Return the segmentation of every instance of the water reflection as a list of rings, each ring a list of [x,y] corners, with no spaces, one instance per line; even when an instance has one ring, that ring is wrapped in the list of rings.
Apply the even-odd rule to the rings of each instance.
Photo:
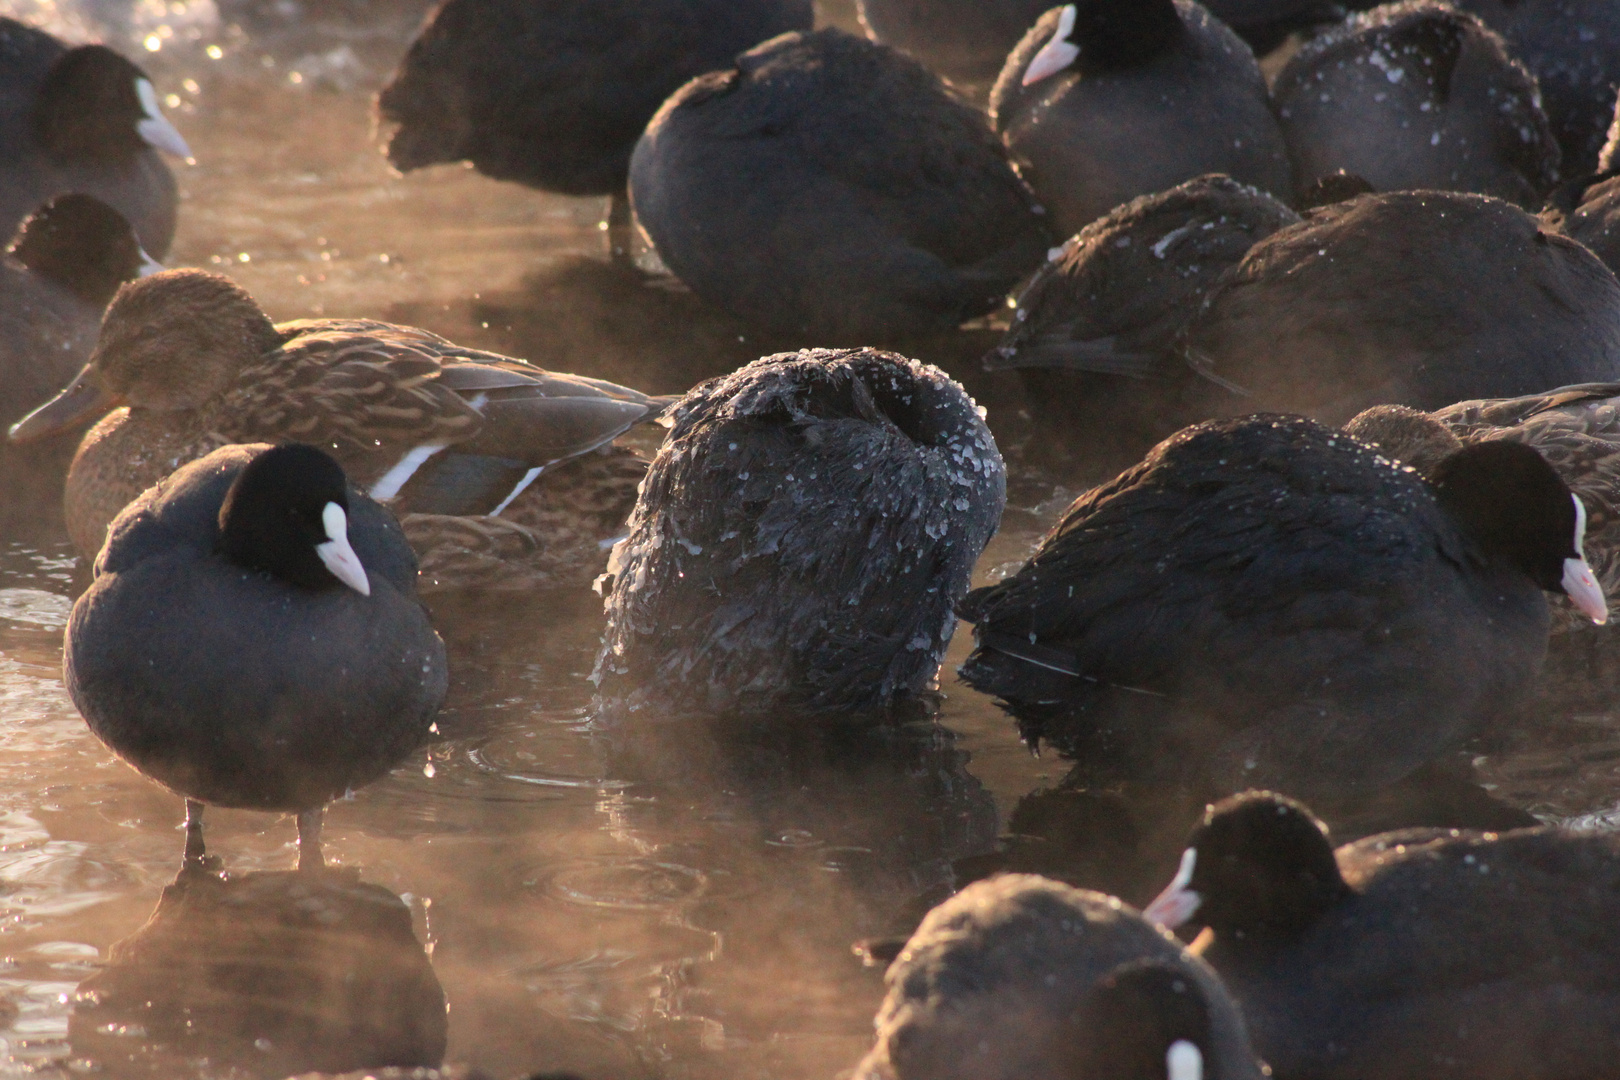
[[[955,861],[956,886],[1000,872],[1035,873],[1120,897],[1140,907],[1151,901],[1174,874],[1186,840],[1205,810],[1206,800],[1200,792],[1173,785],[1121,784],[1104,787],[1088,786],[1084,767],[1075,767],[1055,786],[1038,788],[1019,799],[994,849]],[[1377,833],[1416,827],[1453,828],[1499,831],[1535,826],[1541,822],[1524,810],[1497,797],[1481,783],[1471,760],[1460,755],[1427,764],[1400,782],[1369,794],[1318,801],[1320,817],[1329,823],[1336,843],[1347,843]],[[918,918],[927,910],[912,910]]]
[[[379,886],[361,882],[357,871],[247,873],[239,876],[189,869],[166,888],[146,925],[110,948],[106,965],[77,986],[67,1032],[74,1054],[125,1076],[167,1077],[196,1070],[199,1063],[269,1079],[303,1071],[336,1072],[387,1065],[436,1066],[443,1057],[447,1030],[445,994],[412,927],[411,911],[399,896]]]

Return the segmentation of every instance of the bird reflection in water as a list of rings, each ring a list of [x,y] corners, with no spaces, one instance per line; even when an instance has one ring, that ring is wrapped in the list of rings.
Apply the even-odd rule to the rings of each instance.
[[[106,967],[79,985],[68,1030],[75,1055],[95,1061],[113,1076],[161,1076],[188,1074],[200,1059],[217,1068],[267,1078],[314,1070],[332,1072],[389,1066],[438,1066],[445,1050],[447,1027],[445,994],[413,929],[408,905],[387,889],[360,881],[357,869],[227,874],[192,867],[165,888],[154,913],[142,928],[111,947]]]

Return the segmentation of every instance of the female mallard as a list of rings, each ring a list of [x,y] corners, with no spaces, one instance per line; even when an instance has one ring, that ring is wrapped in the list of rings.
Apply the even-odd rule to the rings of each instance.
[[[11,429],[12,441],[30,442],[112,409],[83,439],[67,478],[65,509],[70,534],[82,553],[99,551],[109,521],[138,493],[182,464],[229,443],[294,440],[319,446],[335,456],[358,486],[395,510],[422,565],[423,589],[488,588],[513,590],[588,582],[606,562],[605,540],[621,529],[646,464],[630,451],[609,444],[633,425],[658,418],[667,401],[599,380],[545,371],[522,361],[459,346],[424,330],[368,320],[302,320],[275,325],[248,294],[227,278],[195,269],[160,273],[124,287],[114,299],[89,362],[74,383]]]

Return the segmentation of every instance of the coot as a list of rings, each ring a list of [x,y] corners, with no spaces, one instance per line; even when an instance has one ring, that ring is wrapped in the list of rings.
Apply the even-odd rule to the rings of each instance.
[[[398,125],[386,147],[390,162],[402,171],[466,159],[487,176],[572,195],[611,195],[609,221],[615,255],[628,251],[630,216],[624,193],[631,149],[662,101],[691,78],[730,65],[737,54],[785,31],[810,29],[814,19],[810,0],[446,0],[432,14],[376,102],[383,119]]]
[[[1306,413],[1340,424],[1370,404],[1397,403],[1433,410],[1461,400],[1541,392],[1547,387],[1620,378],[1620,281],[1590,252],[1507,202],[1483,196],[1427,191],[1368,194],[1318,209],[1303,222],[1258,241],[1211,292],[1178,347],[1207,393],[1200,406],[1214,412],[1249,411],[1258,406]]]
[[[1428,475],[1443,456],[1465,442],[1505,439],[1524,443],[1538,450],[1580,499],[1587,516],[1583,551],[1606,595],[1620,595],[1620,382],[1575,385],[1517,398],[1458,402],[1430,414],[1384,405],[1359,414],[1344,426],[1347,430]],[[1592,625],[1566,598],[1554,597],[1553,633],[1563,633]]]
[[[1474,17],[1435,0],[1409,0],[1376,8],[1310,40],[1289,61],[1273,84],[1273,96],[1300,189],[1341,168],[1365,179],[1377,190],[1444,189],[1488,194],[1526,206],[1535,206],[1558,179],[1559,148],[1541,108],[1535,79],[1509,52],[1500,37]]]
[[[160,260],[166,255],[176,227],[177,185],[157,150],[185,159],[191,155],[183,137],[162,114],[154,86],[144,72],[114,50],[98,44],[71,48],[46,32],[0,16],[0,235],[9,235],[26,215],[54,196],[68,191],[94,195],[118,210],[132,224],[144,248]]]
[[[1347,11],[1375,6],[1370,0],[1233,0],[1210,0],[1203,6],[1242,37],[1251,47],[1257,57],[1262,57],[1278,48],[1291,33],[1303,32],[1308,36],[1319,26],[1342,21]]]
[[[1382,834],[1333,850],[1324,825],[1298,802],[1267,792],[1251,792],[1216,804],[1193,834],[1176,879],[1145,913],[1171,926],[1206,926],[1214,937],[1203,953],[1240,1003],[1258,1049],[1279,1078],[1406,1080],[1416,1076],[1500,1080],[1611,1077],[1620,1043],[1615,1017],[1620,1003],[1620,926],[1612,915],[1620,884],[1620,839],[1611,834],[1576,834],[1554,828],[1529,828],[1500,834],[1424,829]]]
[[[416,597],[416,561],[393,515],[350,486],[338,462],[313,446],[223,446],[147,490],[116,519],[94,567],[94,581],[72,608],[64,643],[64,682],[92,731],[121,758],[187,801],[187,863],[202,859],[201,804],[298,813],[301,868],[321,866],[319,828],[325,803],[384,775],[424,739],[448,687],[444,647]]]
[[[1199,177],[1160,193],[1138,197],[1087,226],[1035,275],[1018,297],[1010,328],[998,347],[984,357],[987,370],[1018,369],[1026,385],[1029,405],[1049,430],[1081,450],[1087,459],[1125,468],[1153,444],[1179,428],[1180,405],[1164,380],[1144,377],[1159,366],[1215,281],[1259,240],[1301,219],[1272,195],[1220,175]]]
[[[1605,142],[1616,101],[1616,88],[1620,81],[1620,7],[1607,0],[1456,0],[1456,6],[1477,16],[1503,36],[1514,56],[1523,62],[1537,80],[1543,106],[1562,151],[1561,172],[1573,177],[1597,168],[1598,155]]]
[[[972,884],[930,911],[885,975],[888,991],[876,1018],[877,1043],[855,1070],[856,1080],[1022,1080],[1036,1076],[1065,1080],[1194,1080],[1202,1076],[1232,1080],[1262,1076],[1235,1004],[1206,964],[1117,899],[1031,875],[1004,875]]]
[[[601,540],[620,534],[646,462],[611,441],[635,424],[656,419],[669,402],[603,381],[547,371],[513,359],[456,345],[424,330],[368,320],[300,320],[275,326],[248,294],[226,278],[197,269],[154,274],[122,289],[111,304],[91,360],[71,386],[11,429],[12,441],[31,441],[69,428],[83,417],[114,410],[84,437],[67,480],[65,503],[70,533],[82,552],[96,551],[108,523],[132,497],[176,467],[225,443],[292,438],[319,444],[337,457],[358,484],[396,509],[424,568],[424,588],[528,589],[590,582],[607,558]]]
[[[980,114],[949,94],[935,76],[893,50],[833,29],[785,35],[738,57],[734,67],[696,78],[668,100],[648,126],[631,159],[630,181],[635,212],[665,262],[697,295],[754,324],[792,334],[813,333],[832,343],[855,345],[950,329],[999,305],[1018,279],[1041,263],[1050,241],[1042,219]]]
[[[1341,431],[1298,417],[1263,415],[1198,424],[1161,443],[1141,463],[1078,499],[1015,576],[969,594],[957,610],[975,625],[975,648],[960,671],[970,684],[1005,701],[1031,739],[1046,738],[1101,776],[1161,777],[1217,792],[1252,782],[1334,794],[1377,789],[1460,743],[1525,698],[1545,653],[1549,615],[1542,590],[1567,592],[1595,622],[1606,619],[1605,600],[1581,554],[1585,509],[1541,456],[1522,444],[1497,440],[1459,450],[1437,467],[1432,489],[1412,472]]]
[[[9,424],[54,395],[83,365],[97,337],[103,311],[121,283],[162,269],[141,248],[128,222],[117,211],[93,196],[69,193],[47,202],[25,220],[4,256],[0,256],[0,385],[0,421]]]
[[[1008,54],[1051,3],[1047,0],[856,0],[861,21],[875,40],[904,52],[951,81],[971,87],[986,86],[998,76]]]
[[[1204,173],[1221,172],[1280,196],[1292,193],[1292,178],[1284,144],[1269,102],[1264,79],[1247,45],[1199,5],[1188,0],[1085,0],[1046,12],[1009,56],[991,96],[991,119],[1023,175],[1052,214],[1060,234],[1068,235],[1135,197],[1160,191]]]
[[[762,717],[791,722],[802,716],[840,719],[885,711],[930,686],[956,623],[950,606],[966,589],[974,562],[998,525],[1005,498],[1005,471],[995,441],[971,398],[939,370],[885,351],[809,350],[767,357],[696,388],[673,410],[674,429],[648,472],[625,539],[614,551],[607,602],[608,625],[594,675],[606,704],[618,714]]]

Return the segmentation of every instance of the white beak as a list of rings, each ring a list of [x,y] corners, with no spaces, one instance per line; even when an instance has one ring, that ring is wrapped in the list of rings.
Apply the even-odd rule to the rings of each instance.
[[[1203,1080],[1203,1056],[1198,1047],[1189,1040],[1181,1039],[1171,1044],[1166,1055],[1166,1063],[1168,1080]]]
[[[1587,525],[1587,512],[1581,497],[1572,494],[1576,515],[1573,542],[1576,557],[1565,560],[1562,587],[1573,603],[1596,624],[1603,625],[1608,619],[1608,609],[1602,589],[1584,558],[1584,536]]]
[[[137,94],[145,115],[136,125],[137,132],[149,145],[178,157],[190,164],[195,163],[189,147],[179,132],[163,114],[159,106],[155,90],[150,81],[143,78],[136,81]]]
[[[316,552],[325,566],[344,584],[364,596],[369,596],[371,591],[366,571],[352,547],[347,535],[347,519],[343,508],[335,503],[328,503],[323,510],[322,519],[328,540],[316,546]]]
[[[1143,912],[1144,917],[1169,929],[1174,929],[1186,923],[1196,912],[1202,902],[1202,897],[1195,891],[1188,888],[1196,862],[1197,852],[1195,848],[1188,848],[1183,854],[1178,872],[1173,880]]]
[[[1578,609],[1596,624],[1601,625],[1608,621],[1608,609],[1603,591],[1591,569],[1583,558],[1569,558],[1564,561],[1564,571],[1561,583],[1563,590]]]
[[[138,270],[138,276],[145,277],[161,272],[165,269],[162,264],[153,259],[144,249],[139,249],[140,263]]]
[[[1080,48],[1068,40],[1076,21],[1077,13],[1075,5],[1071,4],[1064,7],[1060,15],[1060,22],[1056,33],[1031,61],[1023,76],[1022,85],[1027,87],[1058,73],[1069,67],[1080,54]]]

